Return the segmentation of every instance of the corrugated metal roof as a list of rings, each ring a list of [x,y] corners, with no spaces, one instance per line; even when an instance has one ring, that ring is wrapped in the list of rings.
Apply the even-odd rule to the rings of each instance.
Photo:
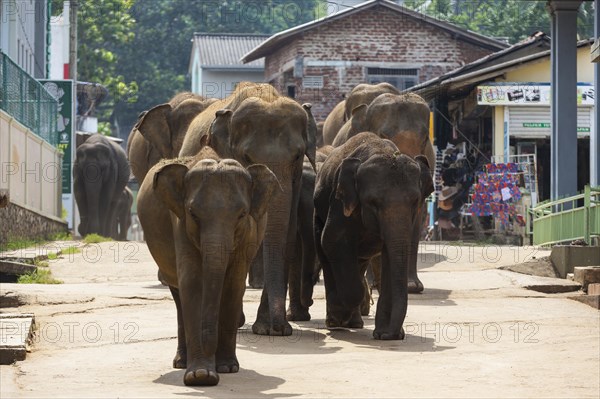
[[[264,58],[258,59],[249,63],[245,64],[240,61],[242,56],[265,41],[270,36],[266,35],[242,34],[222,34],[195,33],[193,41],[194,43],[194,50],[199,52],[200,65],[204,68],[225,69],[241,69],[264,68]]]

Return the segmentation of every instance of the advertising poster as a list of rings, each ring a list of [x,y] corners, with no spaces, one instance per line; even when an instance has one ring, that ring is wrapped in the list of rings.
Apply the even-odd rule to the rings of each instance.
[[[551,101],[551,87],[549,83],[510,83],[506,83],[477,86],[477,101],[479,105],[489,105],[493,106],[508,105],[514,106],[517,105],[550,105]],[[578,105],[584,105],[593,106],[595,95],[593,85],[584,83],[578,83],[577,88],[577,101]]]

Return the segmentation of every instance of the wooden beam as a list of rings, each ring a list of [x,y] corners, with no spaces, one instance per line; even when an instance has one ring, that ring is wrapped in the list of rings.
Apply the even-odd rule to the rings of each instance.
[[[600,63],[600,38],[597,38],[593,44],[591,48],[591,62],[596,63]]]

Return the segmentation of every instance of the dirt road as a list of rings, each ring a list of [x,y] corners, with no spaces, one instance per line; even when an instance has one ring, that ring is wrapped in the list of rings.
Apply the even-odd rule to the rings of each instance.
[[[325,304],[322,282],[316,289],[311,322],[293,323],[295,335],[288,337],[269,337],[252,335],[250,328],[255,316],[260,296],[259,290],[248,289],[245,298],[245,310],[248,324],[238,334],[239,373],[222,376],[217,387],[187,387],[183,385],[183,371],[170,368],[176,345],[175,308],[168,290],[156,281],[156,266],[143,243],[104,243],[84,247],[82,252],[49,262],[54,275],[65,282],[60,285],[33,285],[1,284],[0,295],[16,295],[25,304],[16,309],[1,310],[35,313],[37,327],[35,342],[25,361],[9,366],[0,366],[0,397],[256,397],[261,398],[304,397],[570,397],[598,397],[600,393],[600,317],[597,310],[567,298],[570,294],[546,294],[522,288],[528,285],[562,282],[500,270],[500,266],[521,262],[548,254],[534,249],[507,247],[472,247],[437,244],[421,245],[419,262],[420,276],[426,288],[422,295],[410,295],[405,341],[374,341],[371,336],[374,326],[374,307],[365,321],[365,329],[330,331],[324,328]]]

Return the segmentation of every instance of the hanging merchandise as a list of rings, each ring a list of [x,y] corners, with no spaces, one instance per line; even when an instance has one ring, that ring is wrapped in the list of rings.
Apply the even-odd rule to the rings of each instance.
[[[485,172],[477,172],[477,182],[474,186],[474,191],[470,210],[473,215],[478,216],[494,216],[499,223],[505,228],[509,226],[512,220],[519,221],[517,217],[516,204],[521,198],[521,193],[519,188],[520,176],[520,172],[517,164],[513,163],[490,163],[485,165]]]

